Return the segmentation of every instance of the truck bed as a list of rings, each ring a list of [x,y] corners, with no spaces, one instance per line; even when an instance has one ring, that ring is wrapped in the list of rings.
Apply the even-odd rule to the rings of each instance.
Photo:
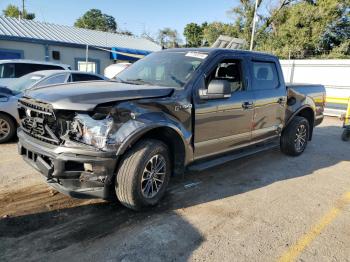
[[[288,112],[295,112],[295,109],[303,107],[304,104],[308,104],[314,106],[315,116],[315,125],[321,124],[323,117],[324,110],[326,95],[326,91],[324,86],[319,84],[307,84],[299,83],[293,84],[287,83],[286,85],[288,92],[288,97],[289,101],[293,96],[296,100],[296,104],[288,104],[287,113],[287,119],[293,114]]]

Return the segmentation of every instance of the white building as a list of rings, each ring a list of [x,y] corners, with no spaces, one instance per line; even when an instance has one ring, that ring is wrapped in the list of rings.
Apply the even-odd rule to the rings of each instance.
[[[113,33],[78,28],[34,21],[4,17],[0,16],[0,59],[16,59],[21,58],[42,61],[47,61],[71,65],[72,69],[86,71],[87,67],[89,72],[102,73],[105,67],[118,61],[134,61],[152,52],[162,50],[159,45],[147,39]],[[88,64],[86,64],[86,54],[88,54]],[[114,52],[107,52],[112,49]]]

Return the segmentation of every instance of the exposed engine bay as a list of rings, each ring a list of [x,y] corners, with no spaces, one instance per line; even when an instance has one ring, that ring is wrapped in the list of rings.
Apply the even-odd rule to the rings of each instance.
[[[82,112],[77,112],[65,110],[54,110],[49,106],[51,105],[31,100],[33,99],[22,98],[19,102],[19,114],[21,122],[21,127],[24,132],[40,140],[56,145],[71,146],[75,147],[84,146],[90,146],[96,149],[106,151],[112,151],[116,149],[115,145],[121,142],[116,133],[120,129],[121,125],[130,119],[129,114],[116,114],[111,106],[97,108],[94,113]]]

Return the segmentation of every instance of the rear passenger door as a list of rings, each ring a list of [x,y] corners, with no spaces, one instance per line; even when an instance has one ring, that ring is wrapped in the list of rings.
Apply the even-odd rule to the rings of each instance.
[[[283,128],[285,116],[285,107],[287,100],[287,94],[282,74],[276,61],[272,59],[252,59],[250,63],[251,84],[255,99],[254,114],[252,128],[252,142],[257,142],[276,137],[279,135]]]

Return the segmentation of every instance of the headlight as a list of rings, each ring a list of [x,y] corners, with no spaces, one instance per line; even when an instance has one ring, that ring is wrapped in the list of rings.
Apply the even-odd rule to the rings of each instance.
[[[86,144],[91,145],[99,149],[104,149],[108,141],[110,132],[113,127],[114,122],[112,117],[108,116],[104,119],[98,120],[92,119],[89,115],[85,114],[77,114],[74,118],[72,125],[72,131],[73,135],[76,140]]]

